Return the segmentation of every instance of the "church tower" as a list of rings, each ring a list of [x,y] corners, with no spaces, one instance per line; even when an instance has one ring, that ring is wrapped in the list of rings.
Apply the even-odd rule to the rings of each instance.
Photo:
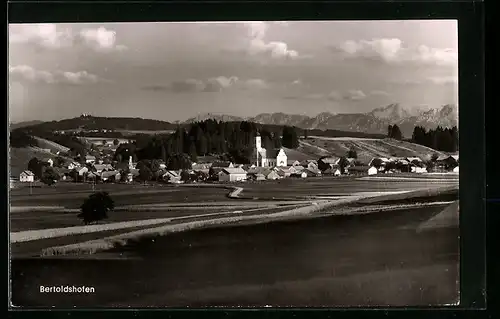
[[[129,165],[128,165],[130,170],[134,168],[133,166],[132,157],[133,156],[129,156]]]
[[[256,166],[259,167],[259,158],[260,152],[262,149],[261,141],[261,137],[259,133],[257,132],[255,139],[256,147]]]

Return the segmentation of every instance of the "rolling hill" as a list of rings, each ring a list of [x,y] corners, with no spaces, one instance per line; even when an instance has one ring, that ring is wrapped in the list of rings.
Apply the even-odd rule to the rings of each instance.
[[[38,147],[25,147],[23,148],[9,148],[10,166],[10,176],[19,177],[20,173],[28,168],[28,163],[33,157],[37,157],[39,159],[44,159],[48,158],[55,159],[58,155],[45,151]],[[68,161],[72,161],[72,158],[64,158]]]
[[[11,130],[13,130],[19,128],[32,126],[43,123],[43,121],[35,120],[31,121],[27,121],[23,122],[12,123],[11,122],[9,126]]]
[[[357,153],[358,159],[362,162],[366,164],[374,157],[419,157],[424,160],[430,159],[433,154],[443,155],[444,153],[424,146],[408,142],[391,139],[378,139],[356,138],[343,137],[339,138],[318,137],[314,136],[306,139],[301,139],[297,151],[318,158],[324,156],[333,156],[338,157],[345,156],[350,149],[354,149]]]
[[[116,117],[103,117],[81,116],[78,117],[56,121],[45,122],[22,126],[25,131],[30,132],[34,135],[38,132],[46,132],[83,129],[88,130],[97,130],[101,129],[118,130],[135,130],[139,131],[144,130],[151,131],[168,130],[168,131],[176,129],[178,125],[168,122],[158,120],[138,118]]]
[[[34,138],[36,141],[39,148],[44,149],[50,149],[52,153],[63,152],[68,152],[69,150],[70,149],[66,147],[55,142],[42,138],[34,136]]]

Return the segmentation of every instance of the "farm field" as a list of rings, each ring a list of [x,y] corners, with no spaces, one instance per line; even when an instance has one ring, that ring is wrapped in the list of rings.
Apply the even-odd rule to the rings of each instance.
[[[459,233],[457,228],[418,233],[417,227],[440,212],[446,205],[382,212],[375,214],[348,216],[332,216],[324,218],[246,226],[232,226],[204,229],[139,241],[106,254],[101,258],[62,259],[58,258],[30,259],[19,258],[12,260],[13,304],[23,306],[95,307],[104,306],[119,307],[136,306],[198,307],[209,306],[307,306],[385,305],[398,306],[450,304],[458,301],[458,287]],[[52,285],[95,286],[96,294],[44,294],[36,293],[40,285],[47,285],[47,281]],[[104,273],[102,269],[114,269]]]
[[[311,136],[306,139],[301,139],[298,151],[319,157],[328,155],[340,157],[345,155],[351,149],[356,150],[359,161],[367,163],[374,157],[411,157],[416,156],[424,159],[428,159],[434,154],[442,155],[443,153],[424,146],[408,142],[389,139],[356,138],[342,137],[336,138],[326,137]]]
[[[231,199],[227,197],[230,189],[223,185],[177,186],[165,185],[147,186],[141,185],[101,184],[96,186],[96,190],[104,190],[110,193],[115,202],[115,210],[109,213],[109,218],[100,223],[113,227],[116,223],[127,222],[137,222],[136,226],[148,220],[172,218],[171,223],[219,218],[226,216],[271,214],[278,212],[330,201],[334,201],[351,196],[378,196],[371,201],[376,204],[378,198],[383,199],[385,194],[405,191],[423,190],[426,197],[429,189],[442,187],[457,188],[459,181],[448,176],[440,180],[439,184],[430,186],[427,178],[422,176],[418,179],[392,182],[378,181],[375,177],[368,180],[355,177],[337,178],[331,177],[303,179],[291,179],[258,183],[243,183],[237,184],[244,190],[240,193],[241,199]],[[81,203],[92,191],[88,185],[69,183],[61,186],[57,189],[53,187],[46,187],[32,190],[34,194],[28,195],[26,189],[16,189],[11,195],[10,232],[22,232],[49,229],[59,229],[82,226],[82,222],[77,217]],[[449,195],[446,200],[456,200],[456,195]],[[406,195],[390,195],[404,199]],[[116,230],[116,234],[122,233],[123,229]],[[74,234],[64,240],[70,241]],[[103,231],[92,231],[105,235]],[[112,230],[109,234],[115,234]]]
[[[454,186],[458,187],[458,178],[449,176],[442,178],[423,176],[409,180],[399,179],[395,176],[390,176],[394,179],[374,177],[368,180],[363,180],[363,178],[351,177],[346,178],[326,177],[302,179],[286,179],[274,181],[270,181],[259,184],[246,184],[241,196],[247,198],[252,198],[256,197],[260,199],[284,198],[297,197],[303,198],[327,196],[344,196],[358,193],[407,191],[421,189],[427,189]]]
[[[179,202],[183,203],[202,202],[212,202],[220,200],[227,200],[226,196],[229,190],[221,188],[198,188],[194,192],[192,188],[168,186],[143,186],[139,185],[131,186],[116,184],[97,184],[94,191],[105,191],[109,192],[115,202],[116,206]],[[48,188],[33,189],[33,194],[29,195],[29,189],[16,190],[11,193],[11,206],[56,206],[68,208],[77,208],[82,204],[83,200],[93,193],[91,186],[84,184],[79,184],[80,189],[73,189],[73,191],[65,191],[63,187],[58,189],[59,185],[50,190],[45,190]]]
[[[117,129],[119,130],[114,130],[121,133],[126,136],[126,135],[145,134],[151,135],[160,134],[170,134],[174,132],[175,131],[169,130],[156,130],[158,131],[150,130],[123,130]]]

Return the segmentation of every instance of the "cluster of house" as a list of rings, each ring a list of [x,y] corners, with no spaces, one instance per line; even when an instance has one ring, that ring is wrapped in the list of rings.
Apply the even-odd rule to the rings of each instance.
[[[226,161],[219,161],[214,159],[204,161],[201,157],[199,163],[193,163],[191,169],[183,170],[167,170],[165,162],[159,161],[159,169],[155,172],[155,180],[173,183],[180,183],[184,181],[205,181],[234,182],[251,180],[255,181],[272,180],[291,177],[305,178],[329,175],[332,176],[363,174],[373,175],[380,173],[410,172],[415,173],[427,173],[427,168],[423,160],[417,157],[409,157],[387,158],[381,157],[373,158],[367,165],[363,165],[353,158],[323,157],[318,160],[308,159],[301,161],[291,158],[283,148],[276,150],[267,150],[261,146],[260,136],[256,136],[256,158],[253,164],[236,164]],[[128,163],[110,164],[104,164],[101,160],[97,161],[95,156],[87,155],[83,165],[77,162],[68,163],[64,168],[54,167],[54,171],[59,174],[61,180],[77,179],[82,180],[119,181],[131,182],[140,177],[140,170],[136,168],[137,164],[130,157]],[[441,156],[436,159],[434,170],[442,170],[458,172],[458,154],[449,156]],[[33,182],[35,178],[33,173],[29,171],[23,171],[18,179],[22,182]],[[53,167],[53,159],[44,160]],[[126,172],[127,176],[121,176]]]

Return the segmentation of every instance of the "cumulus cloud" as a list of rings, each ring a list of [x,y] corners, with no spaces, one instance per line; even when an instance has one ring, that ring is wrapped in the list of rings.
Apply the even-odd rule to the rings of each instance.
[[[70,28],[63,25],[49,24],[29,24],[25,25],[13,25],[9,27],[9,44],[31,44],[48,49],[58,49],[66,47],[70,47],[78,44],[82,44],[95,50],[102,51],[107,51],[126,50],[125,46],[117,44],[116,32],[102,27],[95,29],[86,28],[76,33]]]
[[[347,92],[343,95],[344,99],[356,101],[357,100],[362,100],[366,98],[367,97],[365,93],[363,91],[359,90],[351,90]]]
[[[295,50],[289,49],[288,44],[284,42],[280,41],[272,41],[266,42],[264,38],[269,27],[269,23],[260,21],[254,21],[252,22],[245,22],[244,24],[247,29],[248,35],[249,36],[248,51],[249,54],[254,55],[264,54],[276,59],[294,59],[299,58],[299,53]]]
[[[26,65],[19,65],[17,66],[9,66],[9,78],[10,80],[19,82],[24,81],[35,83],[56,84],[66,84],[79,85],[92,84],[100,82],[110,82],[100,78],[97,75],[91,74],[86,71],[71,72],[67,71],[61,71],[51,72],[43,70],[38,70]]]
[[[79,36],[83,41],[85,43],[91,47],[97,50],[103,51],[120,50],[124,50],[127,48],[122,45],[118,45],[116,42],[116,32],[112,30],[108,30],[104,27],[100,27],[96,29],[84,29],[80,31]]]
[[[334,47],[335,51],[343,53],[347,58],[358,58],[381,61],[387,63],[399,63],[410,62],[422,64],[427,64],[445,66],[457,66],[458,56],[457,50],[446,48],[433,48],[423,45],[416,47],[407,47],[400,39],[394,38],[377,38],[371,40],[347,41]]]
[[[211,78],[205,80],[195,79],[189,79],[174,81],[167,85],[152,85],[143,87],[144,90],[155,91],[165,91],[177,93],[196,92],[220,92],[224,90],[232,88],[249,89],[264,89],[268,87],[268,83],[261,79],[252,79],[242,80],[234,76],[228,77],[221,76],[217,77]]]

